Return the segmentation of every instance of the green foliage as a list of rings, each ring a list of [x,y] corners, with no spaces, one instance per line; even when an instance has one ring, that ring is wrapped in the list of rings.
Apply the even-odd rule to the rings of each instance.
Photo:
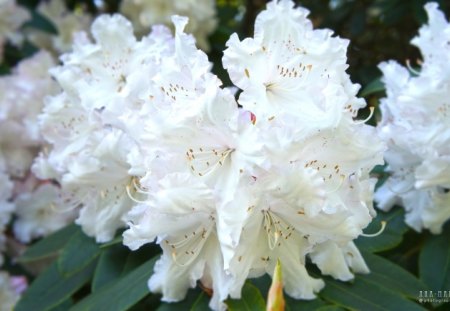
[[[246,282],[242,290],[242,297],[240,300],[228,299],[226,302],[227,308],[228,306],[229,311],[264,311],[266,303],[261,293],[258,288],[249,282]]]
[[[30,262],[43,259],[52,256],[57,255],[66,244],[70,237],[77,233],[81,231],[80,227],[74,224],[72,224],[58,231],[39,241],[27,249],[23,255],[19,259],[19,261],[24,262]]]

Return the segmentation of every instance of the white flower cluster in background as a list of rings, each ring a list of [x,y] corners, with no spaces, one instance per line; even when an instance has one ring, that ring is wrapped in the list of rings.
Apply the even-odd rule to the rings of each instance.
[[[14,287],[13,280],[8,273],[0,270],[0,311],[6,311],[13,310],[15,305],[20,297],[20,293],[18,293]]]
[[[54,205],[59,204],[59,188],[46,182],[37,180],[30,171],[33,160],[41,149],[45,148],[38,125],[38,116],[42,110],[45,97],[59,90],[57,83],[51,79],[48,70],[56,64],[48,52],[40,51],[33,56],[20,62],[13,70],[11,74],[0,77],[0,190],[0,232],[4,231],[11,219],[11,215],[15,215],[14,228],[15,237],[22,242],[29,242],[33,239],[44,236],[66,225],[73,220],[73,213],[62,213],[55,210]],[[0,235],[0,253],[4,251],[5,237]]]
[[[24,177],[28,171],[34,158],[43,142],[39,130],[37,119],[42,110],[44,97],[58,91],[58,86],[51,78],[47,71],[56,64],[48,52],[42,51],[30,58],[24,60],[14,68],[12,74],[0,77],[0,131],[2,134],[0,137],[0,156],[4,161],[7,173],[15,177]]]
[[[198,47],[206,51],[209,50],[208,36],[213,33],[217,26],[216,13],[216,4],[214,0],[185,0],[181,1],[173,0],[123,0],[121,4],[120,12],[132,21],[136,34],[141,36],[148,34],[152,25],[159,24],[163,24],[168,26],[172,26],[171,20],[171,16],[175,14],[188,17],[189,21],[186,27],[186,32],[193,34],[196,39]]]
[[[37,6],[37,11],[51,22],[57,32],[56,34],[53,34],[34,28],[26,30],[26,36],[28,40],[41,49],[46,49],[59,55],[70,50],[72,46],[74,34],[81,31],[87,31],[92,21],[92,17],[81,9],[77,9],[73,12],[67,9],[63,1],[57,0],[52,0],[48,1],[42,2]]]
[[[150,95],[151,89],[151,79],[161,70],[160,61],[172,53],[173,41],[169,30],[162,26],[155,27],[150,35],[139,41],[134,38],[132,24],[120,15],[109,16],[103,15],[92,24],[92,34],[95,42],[90,42],[85,33],[80,33],[76,39],[72,52],[62,56],[63,66],[52,69],[52,74],[62,87],[63,92],[47,100],[40,122],[42,133],[51,147],[48,154],[42,153],[34,165],[34,171],[41,179],[54,178],[61,184],[65,208],[74,209],[81,208],[79,217],[76,221],[88,235],[95,237],[98,242],[105,242],[113,239],[116,229],[126,226],[123,217],[134,204],[126,191],[137,181],[129,172],[131,167],[127,160],[128,154],[135,144],[132,136],[138,129],[144,118],[150,118],[154,109]]]
[[[387,210],[397,203],[403,205],[406,211],[406,223],[419,232],[423,227],[434,233],[440,233],[444,224],[450,217],[450,73],[450,26],[443,13],[439,11],[436,3],[430,3],[425,6],[429,19],[428,24],[421,27],[419,35],[411,41],[420,49],[424,59],[419,73],[412,69],[408,70],[393,60],[380,64],[388,96],[381,100],[382,119],[378,126],[379,135],[387,143],[388,147],[385,157],[390,175],[386,182],[377,190],[375,197],[380,209]]]
[[[19,44],[23,39],[23,37],[18,30],[21,25],[25,22],[30,19],[30,15],[27,10],[17,5],[15,0],[0,0],[0,64],[3,59],[3,48],[5,43],[9,41],[13,44]]]

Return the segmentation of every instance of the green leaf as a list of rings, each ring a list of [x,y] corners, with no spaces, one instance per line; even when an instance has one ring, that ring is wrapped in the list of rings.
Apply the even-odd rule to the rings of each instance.
[[[246,282],[242,290],[242,295],[240,300],[230,299],[226,300],[225,302],[228,307],[228,311],[239,311],[243,310],[248,311],[265,311],[266,307],[265,305],[265,301],[258,288],[249,282]]]
[[[378,215],[364,231],[369,234],[379,231],[382,226],[382,221],[386,221],[386,226],[383,232],[374,237],[367,237],[361,236],[354,242],[360,250],[370,252],[379,252],[388,250],[393,248],[400,244],[403,239],[403,234],[408,231],[408,227],[404,222],[404,209],[397,207],[388,212],[378,212]]]
[[[424,289],[425,285],[411,273],[401,267],[382,257],[364,251],[363,256],[371,271],[370,275],[358,275],[358,278],[362,278],[366,281],[387,289],[391,290],[392,292],[399,293],[407,297],[413,298],[417,298],[420,291]]]
[[[385,89],[384,84],[381,80],[381,78],[377,78],[365,86],[361,91],[359,95],[359,96],[364,97],[375,93],[384,91]]]
[[[58,31],[52,22],[46,17],[35,10],[30,10],[31,16],[31,20],[30,20],[23,25],[22,28],[32,28],[40,30],[50,34],[58,35]]]
[[[38,260],[49,257],[53,255],[57,255],[62,248],[66,245],[70,237],[77,233],[81,231],[78,225],[72,224],[65,227],[34,244],[25,251],[25,252],[19,259],[20,262],[29,262]]]
[[[426,310],[417,304],[392,291],[381,284],[375,284],[364,279],[358,276],[355,280],[353,284],[346,282],[346,283],[337,281],[327,278],[325,287],[319,294],[322,298],[345,308],[352,310],[373,310],[371,311],[402,310],[414,311],[417,310]]]
[[[203,304],[206,300],[206,307],[209,302],[209,300],[206,294],[197,287],[197,288],[189,290],[186,296],[186,298],[179,302],[174,303],[170,303],[162,302],[156,311],[184,311],[188,310],[193,311],[197,311],[210,310],[208,306],[206,309],[202,309]]]
[[[190,311],[206,311],[210,310],[209,305],[209,297],[203,292],[201,292],[199,296],[198,296],[196,300],[192,305],[190,309]]]
[[[82,270],[70,276],[63,276],[58,270],[56,261],[40,275],[38,277],[25,292],[16,306],[14,310],[17,311],[27,311],[31,310],[35,311],[55,309],[59,305],[69,298],[74,293],[90,280],[95,267],[96,262],[93,262]]]
[[[65,311],[69,309],[73,304],[73,302],[72,298],[69,298],[67,299],[53,307],[47,310],[50,311]]]
[[[101,250],[99,246],[95,241],[95,240],[85,235],[82,231],[78,231],[76,234],[71,237],[63,249],[57,261],[58,267],[62,274],[69,275],[74,273],[84,268],[91,262],[100,254]]]
[[[103,287],[96,292],[88,296],[74,306],[70,311],[103,311],[112,311],[127,310],[147,295],[149,294],[149,290],[147,286],[147,282],[153,271],[153,267],[157,259],[158,258],[153,258],[119,279],[117,281]]]
[[[420,279],[428,286],[423,290],[428,290],[437,291],[450,289],[450,225],[447,225],[447,228],[441,234],[430,236],[425,243],[419,257],[419,265]]]
[[[286,295],[285,300],[286,298],[286,311],[294,311],[298,310],[307,311],[314,311],[327,306],[327,303],[325,302],[321,299],[319,297],[313,300],[300,300],[294,299]]]
[[[121,245],[116,246],[118,247],[111,247],[103,251],[99,259],[92,283],[91,288],[94,293],[100,288],[120,277],[123,271],[128,255],[130,252],[127,248]]]

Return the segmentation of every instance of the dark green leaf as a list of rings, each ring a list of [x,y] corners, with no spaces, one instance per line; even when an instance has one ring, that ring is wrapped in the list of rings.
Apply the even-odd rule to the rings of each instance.
[[[228,311],[239,311],[243,310],[248,311],[263,311],[266,309],[265,305],[265,301],[261,293],[258,288],[249,282],[246,282],[242,290],[242,295],[240,300],[230,299],[226,300],[225,302],[228,307]]]
[[[382,226],[381,222],[386,221],[386,228],[382,233],[375,237],[368,237],[360,236],[355,242],[359,249],[363,251],[374,252],[379,252],[388,250],[393,248],[400,244],[403,238],[403,234],[408,231],[408,227],[404,222],[404,210],[397,207],[388,212],[378,212],[378,215],[364,231],[367,234],[378,232]]]
[[[380,78],[377,78],[365,86],[361,91],[359,95],[359,96],[364,97],[375,93],[384,91],[385,89],[384,85]]]
[[[69,298],[60,303],[48,310],[51,311],[67,311],[73,304],[73,302],[72,298]]]
[[[55,255],[65,246],[70,238],[76,233],[81,231],[79,226],[72,224],[52,234],[29,247],[24,254],[20,257],[19,262],[29,262],[46,258],[50,256]]]
[[[206,296],[197,286],[197,288],[189,290],[186,296],[186,298],[179,302],[174,303],[170,303],[162,302],[160,306],[155,310],[160,311],[182,311],[191,310],[199,311],[204,309],[199,309],[201,305],[197,305],[198,309],[191,309],[197,304],[199,304],[198,300],[201,299],[208,301]],[[210,310],[208,308],[204,310]],[[205,296],[204,298],[201,297]]]
[[[426,290],[438,291],[443,290],[450,290],[450,225],[447,225],[447,228],[441,234],[430,236],[426,241],[419,258],[419,264],[420,278],[427,286]]]
[[[366,252],[363,255],[363,256],[371,271],[370,275],[358,275],[358,278],[362,278],[366,281],[387,289],[393,292],[398,293],[411,298],[418,298],[419,292],[425,288],[425,286],[422,282],[409,272],[401,267],[382,257]]]
[[[62,274],[69,275],[78,271],[82,269],[86,266],[91,262],[100,254],[101,250],[99,246],[94,239],[87,236],[81,231],[79,231],[71,237],[63,249],[57,261],[59,270]]]
[[[135,304],[147,295],[149,292],[147,285],[148,280],[153,271],[153,266],[157,259],[158,258],[153,258],[119,279],[117,281],[103,287],[96,292],[88,296],[74,306],[70,311],[119,311],[126,310]]]
[[[326,307],[327,303],[322,300],[323,299],[317,298],[313,300],[301,300],[293,299],[287,295],[285,296],[286,304],[286,311],[294,311],[298,310],[307,311],[313,311],[317,310],[322,307]]]
[[[358,276],[355,280],[353,284],[336,281],[331,279],[327,279],[325,288],[318,294],[324,299],[343,307],[353,310],[370,310],[374,311],[399,310],[407,310],[411,311],[416,310],[425,310],[419,305],[386,288],[382,285],[376,285]]]
[[[47,33],[57,35],[58,31],[55,27],[51,21],[37,11],[33,10],[30,11],[31,15],[31,20],[27,22],[23,25],[23,28],[32,28],[36,29],[41,30]]]
[[[203,291],[198,297],[191,307],[190,310],[191,311],[206,311],[210,310],[209,305],[209,298]]]
[[[64,276],[59,273],[56,261],[35,280],[23,295],[15,308],[15,311],[31,311],[50,310],[56,307],[62,303],[91,279],[95,266],[96,262],[93,262],[82,270],[70,276]]]
[[[91,288],[93,292],[96,292],[99,288],[120,277],[124,268],[126,260],[130,251],[126,247],[121,245],[117,245],[116,247],[111,247],[103,251],[99,259],[92,283]]]

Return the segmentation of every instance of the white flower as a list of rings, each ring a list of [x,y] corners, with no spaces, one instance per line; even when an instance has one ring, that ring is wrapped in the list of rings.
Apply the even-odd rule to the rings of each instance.
[[[167,29],[158,27],[148,36],[139,41],[134,37],[131,23],[119,15],[108,16],[104,15],[96,19],[92,26],[93,43],[88,39],[86,34],[81,33],[76,37],[72,52],[61,56],[63,64],[53,69],[52,73],[62,88],[63,92],[47,100],[44,111],[40,118],[43,136],[50,145],[48,154],[42,153],[33,167],[34,172],[42,178],[55,178],[61,184],[64,201],[74,208],[82,207],[77,222],[88,235],[95,237],[98,242],[106,242],[113,238],[116,230],[124,225],[123,216],[135,204],[130,197],[139,196],[136,192],[136,179],[128,171],[132,168],[127,162],[127,155],[136,147],[133,139],[141,130],[142,120],[154,111],[149,92],[153,92],[152,79],[156,74],[163,57],[173,51],[173,41]]]
[[[0,270],[0,300],[1,302],[0,307],[0,311],[8,311],[13,310],[15,305],[18,301],[21,295],[14,289],[12,277],[6,272]]]
[[[51,0],[50,1],[42,2],[37,6],[37,11],[50,21],[56,29],[57,34],[51,34],[38,29],[33,28],[25,30],[27,38],[35,45],[40,48],[54,51],[58,54],[67,52],[71,49],[73,40],[74,33],[82,31],[87,31],[91,23],[92,18],[88,12],[85,12],[78,8],[72,12],[67,9],[63,1]]]
[[[367,273],[368,269],[352,241],[359,236],[375,214],[371,204],[375,181],[369,177],[369,171],[382,161],[383,146],[375,134],[375,129],[352,119],[365,102],[355,96],[359,87],[352,84],[346,72],[346,41],[331,37],[330,31],[313,31],[304,9],[294,9],[291,1],[271,2],[257,19],[255,39],[245,39],[242,43],[233,35],[223,59],[233,81],[243,89],[238,101],[244,108],[238,108],[229,90],[220,88],[220,81],[211,74],[205,55],[195,49],[192,41],[182,31],[186,20],[173,18],[176,29],[174,57],[166,57],[161,61],[162,70],[152,78],[153,92],[148,92],[156,112],[142,121],[143,125],[133,130],[136,146],[128,159],[132,170],[143,176],[137,184],[136,192],[144,196],[128,215],[129,229],[124,232],[124,243],[134,250],[155,240],[163,249],[163,254],[149,283],[151,289],[161,293],[166,301],[177,301],[184,297],[188,288],[199,280],[214,293],[210,306],[218,310],[226,297],[239,298],[245,279],[272,272],[278,258],[282,263],[287,294],[297,298],[312,299],[324,285],[323,281],[310,276],[305,266],[308,257],[325,273],[346,281],[352,278],[354,272]],[[300,65],[311,74],[302,78],[298,69],[291,70],[291,65]],[[272,82],[276,82],[277,92],[265,89]],[[327,261],[336,256],[337,260],[333,265]],[[286,49],[286,44],[293,44],[292,50]]]
[[[331,30],[312,30],[312,24],[306,17],[309,12],[304,8],[293,9],[294,3],[290,1],[269,2],[266,10],[260,13],[256,19],[254,38],[247,38],[240,42],[234,33],[227,43],[228,48],[224,52],[223,62],[230,75],[231,80],[243,90],[238,102],[246,109],[255,114],[257,123],[270,121],[280,126],[286,125],[302,133],[316,128],[335,127],[338,123],[345,108],[354,116],[359,108],[365,106],[364,100],[354,97],[359,87],[352,85],[346,72],[346,49],[349,41],[331,36]]]
[[[411,41],[420,48],[424,59],[420,73],[414,72],[410,74],[407,69],[392,61],[380,64],[388,96],[381,100],[382,119],[378,126],[379,136],[386,142],[389,148],[385,155],[388,166],[387,170],[391,175],[385,183],[377,190],[376,199],[380,208],[388,211],[395,203],[401,203],[406,211],[406,222],[417,231],[427,228],[434,233],[440,233],[443,225],[450,217],[449,197],[447,193],[450,186],[450,151],[448,147],[450,140],[450,132],[448,127],[450,120],[450,105],[446,100],[450,95],[450,47],[447,43],[450,39],[450,24],[446,21],[443,13],[438,10],[436,3],[430,3],[425,6],[430,21],[419,30],[419,35]]]
[[[150,0],[146,1],[138,0],[124,0],[121,4],[120,11],[132,21],[137,34],[144,35],[148,33],[151,25],[162,24],[172,26],[171,21],[171,16],[176,15],[187,16],[189,20],[186,31],[194,35],[197,41],[199,47],[205,50],[209,50],[208,36],[215,30],[217,23],[215,1],[211,0],[202,0],[198,1],[190,0],[181,1],[171,0]]]
[[[198,280],[201,280],[204,285],[213,289],[213,297],[209,305],[215,309],[223,308],[220,303],[228,296],[228,285],[230,277],[225,274],[221,252],[216,230],[216,219],[217,215],[213,191],[197,178],[188,173],[176,173],[168,175],[160,181],[158,190],[148,204],[136,207],[129,215],[130,219],[130,228],[124,234],[124,244],[129,246],[133,250],[156,239],[163,249],[163,254],[155,266],[155,272],[149,281],[150,290],[163,294],[162,300],[170,302],[178,301],[184,298],[189,287],[195,287]]]
[[[308,12],[302,8],[294,9],[294,2],[285,0],[269,3],[267,9],[258,15],[255,24],[255,36],[241,41],[234,34],[228,42],[223,61],[233,82],[243,90],[239,98],[239,103],[253,114],[255,125],[260,131],[260,137],[264,142],[269,172],[261,171],[253,176],[255,180],[253,184],[241,184],[237,198],[219,213],[220,234],[229,228],[230,242],[222,245],[226,252],[235,245],[234,255],[229,263],[225,256],[225,266],[238,281],[237,285],[242,286],[246,278],[272,272],[278,258],[282,263],[285,288],[288,294],[296,298],[312,299],[323,286],[323,281],[309,276],[304,265],[306,257],[310,257],[323,273],[342,280],[354,278],[352,272],[369,272],[352,242],[370,222],[375,213],[372,206],[372,197],[375,180],[369,178],[369,172],[376,164],[380,164],[383,146],[377,138],[374,129],[352,119],[366,102],[356,97],[359,86],[353,85],[345,72],[347,40],[331,37],[332,33],[328,30],[313,30],[311,22],[306,18]],[[355,260],[349,260],[345,254],[346,249],[355,254]],[[337,256],[335,264],[327,264],[326,259]]]
[[[19,194],[14,201],[16,206],[15,213],[17,217],[14,223],[14,233],[18,240],[25,243],[29,243],[32,239],[48,235],[53,232],[63,227],[75,219],[73,210],[65,211],[57,209],[57,205],[62,205],[59,187],[46,182],[32,192]]]
[[[52,79],[48,71],[54,65],[54,61],[50,55],[45,51],[41,51],[30,58],[24,60],[14,69],[12,74],[0,77],[0,154],[4,159],[7,172],[13,176],[22,177],[29,169],[33,159],[39,149],[43,143],[38,127],[38,116],[42,109],[45,96],[54,94],[58,90],[57,85]]]
[[[17,5],[15,0],[0,0],[0,63],[3,59],[3,48],[6,41],[10,41],[14,44],[18,44],[22,41],[23,37],[18,31],[19,27],[25,22],[30,19],[30,15],[28,11],[21,7]]]

